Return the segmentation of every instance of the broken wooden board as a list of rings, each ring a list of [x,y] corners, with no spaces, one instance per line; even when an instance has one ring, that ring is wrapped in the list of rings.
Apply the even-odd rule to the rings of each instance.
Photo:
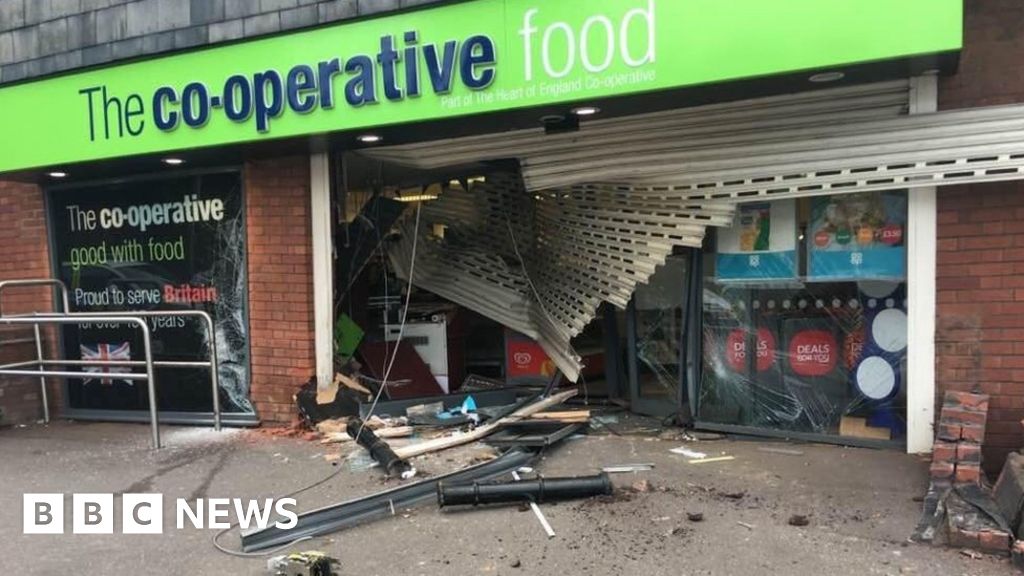
[[[562,403],[577,394],[578,390],[569,390],[542,399],[527,405],[506,416],[495,421],[478,427],[470,432],[453,436],[444,437],[395,450],[395,454],[401,459],[405,459],[477,441],[495,432],[506,425],[524,420],[535,414]]]
[[[531,415],[529,419],[540,420],[576,421],[588,421],[591,416],[590,410],[575,410],[571,411],[559,411],[543,412]]]
[[[375,431],[375,435],[379,438],[386,439],[403,438],[412,436],[415,430],[410,426],[397,426],[399,427],[382,428]],[[321,443],[332,443],[351,442],[353,439],[345,432],[333,432],[325,434],[325,439],[321,439]]]

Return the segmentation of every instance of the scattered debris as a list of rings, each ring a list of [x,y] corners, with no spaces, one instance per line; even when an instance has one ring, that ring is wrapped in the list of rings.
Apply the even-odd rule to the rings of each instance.
[[[591,414],[590,410],[575,410],[571,411],[561,411],[543,412],[531,415],[530,418],[537,420],[553,420],[561,422],[587,422],[591,419]]]
[[[267,571],[274,576],[330,576],[334,574],[333,567],[340,564],[338,560],[318,551],[304,552],[272,557],[267,562]]]
[[[395,427],[380,428],[376,429],[375,433],[378,438],[385,439],[407,438],[413,436],[414,432],[414,428],[410,426],[393,426]],[[325,444],[330,443],[339,443],[350,442],[353,440],[347,433],[333,432],[324,435],[326,436],[320,442]],[[374,430],[373,428],[367,427],[367,429]]]
[[[693,459],[706,459],[708,454],[701,452],[695,451],[685,446],[681,446],[679,447],[670,449],[669,452],[687,457]]]
[[[697,441],[715,441],[725,439],[727,435],[713,432],[691,431],[689,434]]]
[[[373,431],[363,426],[362,421],[357,418],[352,418],[347,425],[347,433],[361,446],[367,449],[374,460],[381,464],[389,476],[410,479],[416,475],[416,469],[396,454],[388,444],[377,436]]]
[[[696,523],[704,521],[704,517],[703,513],[687,513],[687,517],[688,521]]]
[[[646,471],[652,470],[656,465],[652,463],[639,463],[637,464],[624,464],[607,466],[602,468],[602,471],[608,473],[624,473]]]
[[[529,503],[529,507],[533,512],[547,535],[549,539],[555,537],[555,532],[535,501],[531,500]],[[517,471],[512,472],[513,479],[519,482],[521,479]],[[512,567],[519,567],[519,562],[517,559]]]
[[[737,524],[752,531],[755,530],[755,526],[751,524],[743,522],[737,522]]]
[[[513,568],[520,568],[521,566],[521,562],[519,559],[515,559],[510,563],[510,567]]]
[[[498,478],[530,463],[535,456],[522,450],[509,450],[497,459],[442,476],[402,485],[397,488],[299,514],[297,523],[290,529],[281,529],[275,523],[263,529],[246,532],[241,535],[242,549],[246,552],[260,551],[291,543],[300,538],[320,536],[376,519],[391,516],[395,508],[410,509],[413,505],[436,497],[437,487],[441,482],[460,483]]]
[[[737,492],[717,492],[717,494],[724,498],[734,500],[738,500],[743,499],[746,495],[746,491],[739,491]]]
[[[402,448],[395,451],[400,460],[445,449],[479,440],[495,432],[502,427],[522,420],[534,414],[561,403],[576,395],[578,391],[574,389],[559,393],[536,401],[526,405],[507,416],[480,426],[469,432],[455,436],[448,436]]]
[[[984,555],[974,550],[966,549],[960,549],[960,554],[975,560],[983,558]]]
[[[507,425],[501,430],[485,439],[486,443],[501,447],[521,447],[546,448],[586,429],[587,422],[567,422],[556,420],[525,420]]]
[[[631,485],[631,491],[638,493],[646,493],[650,491],[651,487],[649,481],[646,479],[642,479],[635,482]]]
[[[691,464],[696,464],[711,463],[718,462],[731,461],[736,458],[732,456],[723,456],[719,457],[715,457],[699,459],[692,459],[687,462]]]
[[[808,526],[810,522],[809,521],[809,517],[806,515],[793,514],[788,520],[788,524],[792,526],[801,527]]]
[[[806,453],[800,450],[782,448],[770,447],[759,447],[758,451],[767,453],[787,455],[798,456],[802,456]]]

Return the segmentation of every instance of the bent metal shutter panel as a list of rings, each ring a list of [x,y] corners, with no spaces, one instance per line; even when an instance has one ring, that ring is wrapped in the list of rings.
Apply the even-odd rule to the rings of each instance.
[[[569,342],[594,315],[600,301],[623,307],[638,283],[646,282],[675,246],[699,246],[706,227],[731,224],[733,205],[746,199],[798,197],[834,193],[1024,179],[1024,105],[906,116],[909,91],[907,82],[892,82],[584,123],[579,133],[550,136],[532,130],[370,150],[368,156],[426,168],[516,157],[522,165],[521,181],[509,175],[503,185],[489,181],[472,193],[480,196],[468,202],[491,216],[490,235],[465,236],[459,249],[501,261],[476,260],[476,266],[453,265],[444,252],[449,239],[439,243],[436,264],[457,287],[443,286],[437,279],[417,276],[414,282],[538,339],[568,377],[578,376],[579,362]],[[502,239],[502,227],[513,230],[526,264],[525,274],[516,256],[508,254],[509,235]],[[429,207],[439,220],[456,221],[445,207],[456,200],[447,195]],[[401,262],[400,244],[394,249],[394,260]],[[462,301],[444,292],[460,290]]]
[[[708,205],[686,201],[678,193],[666,191],[634,192],[625,187],[576,186],[534,194],[527,193],[518,174],[493,174],[465,189],[447,188],[437,201],[423,204],[414,277],[409,278],[415,222],[408,216],[399,226],[402,237],[389,248],[389,257],[400,277],[537,340],[568,379],[577,380],[581,363],[570,342],[594,317],[602,301],[624,309],[637,285],[646,282],[676,246],[702,246],[706,225],[728,225],[733,219],[733,208],[726,204]],[[438,225],[446,228],[443,239],[433,234]]]

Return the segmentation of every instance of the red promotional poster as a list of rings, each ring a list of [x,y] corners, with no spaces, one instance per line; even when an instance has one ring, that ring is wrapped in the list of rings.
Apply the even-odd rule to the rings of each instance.
[[[811,329],[797,332],[790,341],[788,353],[791,369],[796,374],[804,377],[823,376],[830,373],[836,368],[839,352],[835,337],[831,332]]]
[[[546,382],[554,373],[555,367],[553,362],[537,342],[523,335],[508,331],[506,337],[507,381],[513,383]]]
[[[726,344],[727,362],[732,369],[738,372],[745,372],[747,367],[746,350],[747,331],[736,329],[729,333]],[[771,331],[765,328],[759,328],[757,332],[757,359],[756,364],[758,372],[765,372],[774,366],[777,346],[775,338]]]

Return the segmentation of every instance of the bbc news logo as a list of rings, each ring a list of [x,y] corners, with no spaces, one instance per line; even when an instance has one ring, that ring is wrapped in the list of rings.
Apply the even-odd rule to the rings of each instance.
[[[175,503],[175,528],[180,531],[187,528],[221,530],[233,526],[231,519],[243,530],[264,529],[273,524],[277,529],[288,530],[297,526],[296,500],[290,498],[254,500],[219,498],[194,500],[177,499]],[[163,494],[122,494],[119,516],[116,512],[114,494],[72,494],[71,518],[72,534],[115,534],[115,518],[120,517],[120,534],[163,534],[165,529],[163,499]],[[65,534],[65,495],[59,493],[37,494],[23,494],[23,534]]]

